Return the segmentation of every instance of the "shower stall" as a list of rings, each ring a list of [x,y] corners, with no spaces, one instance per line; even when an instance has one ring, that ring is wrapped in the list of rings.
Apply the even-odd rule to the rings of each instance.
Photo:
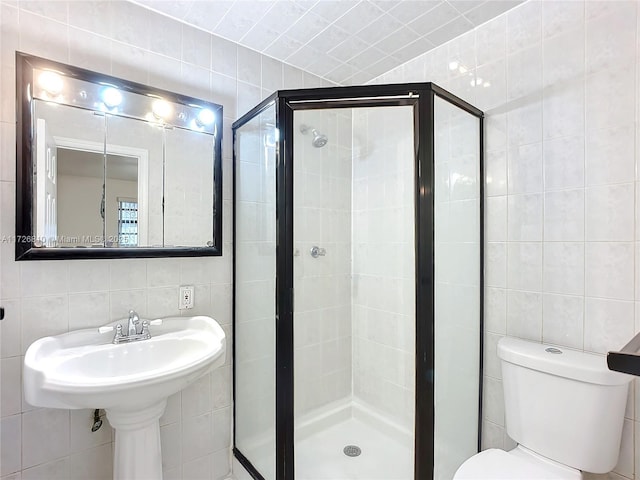
[[[481,433],[483,272],[483,115],[480,110],[432,83],[279,90],[234,123],[234,326],[234,455],[253,478],[269,480],[352,479],[451,479],[459,464],[478,451]]]

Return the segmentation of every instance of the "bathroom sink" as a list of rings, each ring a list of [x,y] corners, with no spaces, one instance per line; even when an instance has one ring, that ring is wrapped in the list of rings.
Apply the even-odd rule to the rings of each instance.
[[[152,338],[125,344],[112,344],[114,331],[101,332],[97,329],[79,330],[56,336],[42,338],[33,343],[27,351],[24,363],[24,384],[26,401],[32,405],[41,407],[75,409],[86,408],[120,408],[126,405],[128,409],[150,405],[179,391],[213,367],[224,362],[225,335],[221,327],[213,319],[203,316],[195,316],[190,318],[176,317],[163,319],[161,325],[150,327]]]
[[[144,328],[138,334],[130,320],[139,320],[138,315],[130,311],[129,328],[134,328],[133,334],[124,335],[123,343],[113,344],[115,332],[120,336],[127,326],[127,320],[116,322],[102,328],[79,330],[56,336],[42,338],[31,344],[25,355],[23,381],[26,401],[33,406],[69,409],[104,409],[111,425],[115,429],[114,480],[162,479],[162,469],[159,420],[165,409],[167,397],[181,390],[215,367],[224,364],[226,343],[224,331],[216,321],[207,316],[173,317],[140,323]],[[122,330],[115,327],[122,324]]]

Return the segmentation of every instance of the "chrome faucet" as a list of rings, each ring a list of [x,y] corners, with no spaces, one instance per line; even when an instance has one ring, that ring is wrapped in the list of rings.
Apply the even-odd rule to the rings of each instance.
[[[137,326],[139,325],[140,321],[139,316],[134,310],[130,310],[129,312],[128,325],[128,334],[129,336],[138,334]]]
[[[113,341],[114,344],[125,343],[149,339],[151,335],[149,331],[149,322],[145,320],[141,322],[138,314],[134,310],[130,310],[129,313],[127,334],[123,332],[123,328],[121,324],[116,325],[116,332]]]

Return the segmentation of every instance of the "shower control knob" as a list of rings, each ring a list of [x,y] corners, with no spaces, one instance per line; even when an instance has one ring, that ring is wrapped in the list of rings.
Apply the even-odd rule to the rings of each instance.
[[[326,254],[326,249],[318,247],[319,246],[313,246],[310,251],[311,255],[313,258],[317,258],[320,256],[325,256]]]

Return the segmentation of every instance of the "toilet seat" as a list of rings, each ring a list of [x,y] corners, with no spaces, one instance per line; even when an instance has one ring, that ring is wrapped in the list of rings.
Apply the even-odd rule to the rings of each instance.
[[[467,460],[459,467],[454,476],[454,480],[581,480],[583,477],[580,471],[558,464],[533,453],[520,446],[508,452],[500,449],[491,449],[478,453]]]

